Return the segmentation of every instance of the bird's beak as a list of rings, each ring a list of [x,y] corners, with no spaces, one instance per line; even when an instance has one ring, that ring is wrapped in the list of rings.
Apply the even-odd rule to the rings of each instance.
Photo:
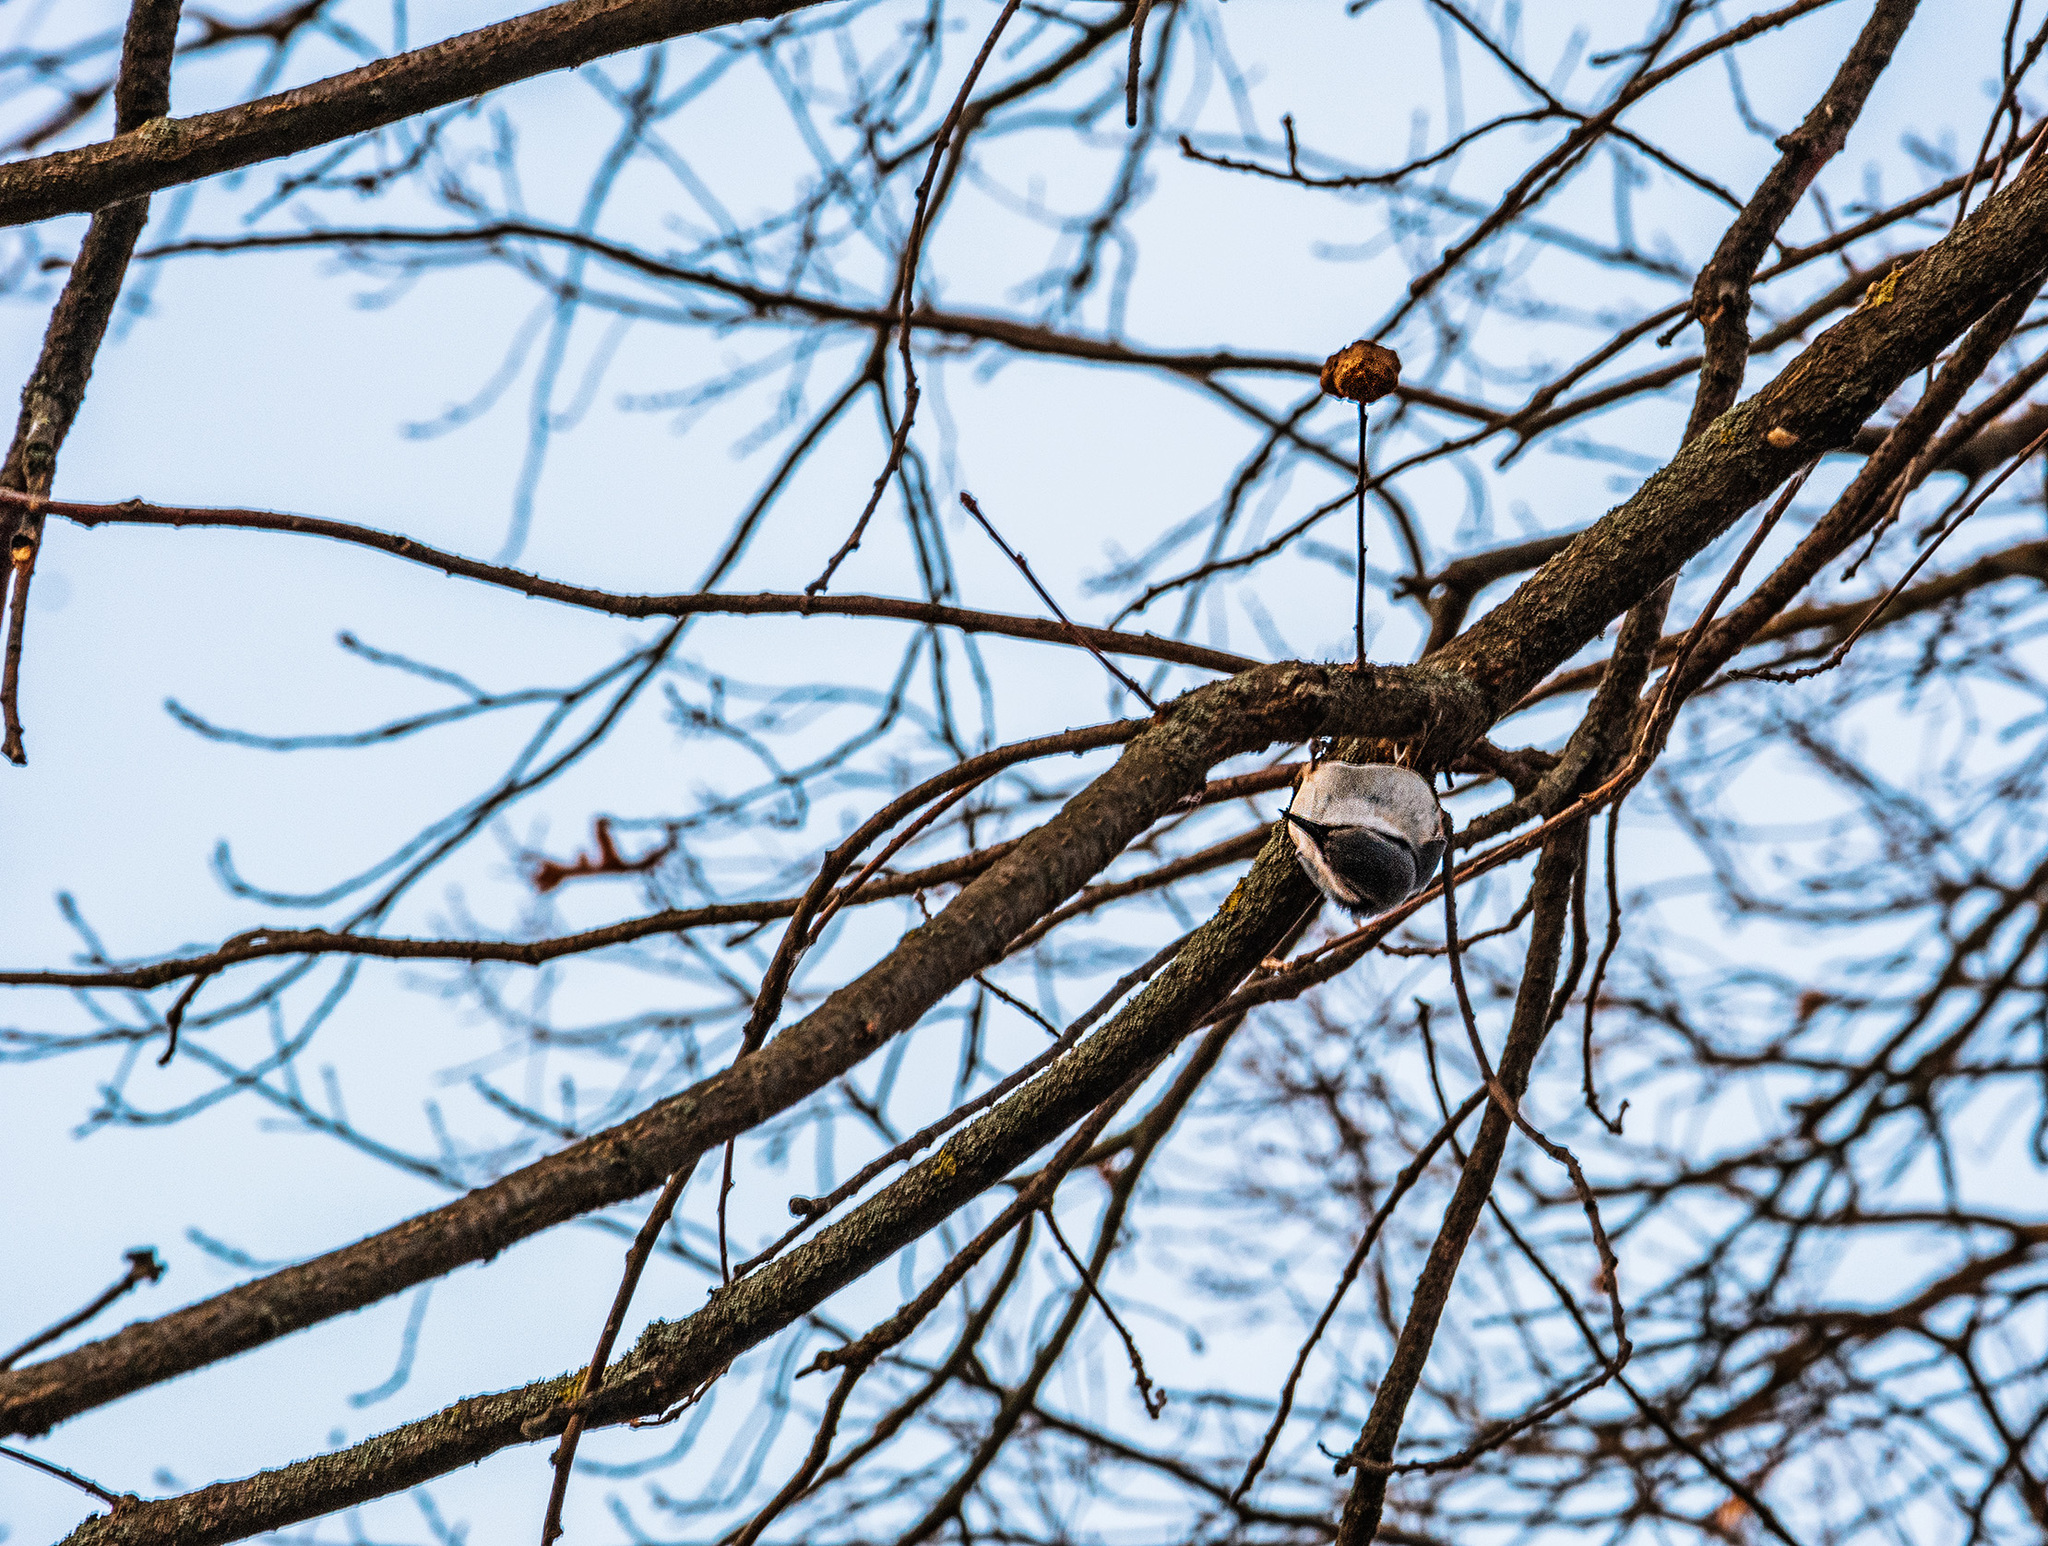
[[[1319,842],[1326,842],[1331,830],[1328,825],[1312,821],[1299,817],[1289,809],[1281,813],[1283,818]]]

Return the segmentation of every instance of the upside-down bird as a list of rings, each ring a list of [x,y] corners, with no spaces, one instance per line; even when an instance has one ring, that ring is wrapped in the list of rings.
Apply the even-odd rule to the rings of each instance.
[[[1430,784],[1414,772],[1394,765],[1316,762],[1301,779],[1283,819],[1289,823],[1301,866],[1326,897],[1361,917],[1386,912],[1427,885],[1435,875],[1444,853],[1441,810]]]

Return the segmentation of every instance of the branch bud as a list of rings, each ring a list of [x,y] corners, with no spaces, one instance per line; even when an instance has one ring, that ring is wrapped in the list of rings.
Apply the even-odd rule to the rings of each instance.
[[[1324,393],[1364,404],[1377,400],[1395,389],[1400,373],[1400,360],[1395,352],[1371,341],[1358,340],[1329,357],[1320,374],[1320,386]]]

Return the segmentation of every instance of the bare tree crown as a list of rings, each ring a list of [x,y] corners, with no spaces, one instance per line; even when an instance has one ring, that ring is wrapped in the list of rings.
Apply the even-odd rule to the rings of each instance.
[[[47,1305],[18,1267],[0,1379],[9,1482],[93,1495],[66,1546],[196,1546],[306,1527],[374,1539],[492,1535],[802,1543],[1705,1541],[2005,1543],[2048,1532],[2048,835],[2043,799],[2041,287],[2048,268],[2039,3],[1362,0],[1316,8],[1193,0],[576,0],[429,39],[427,6],[310,0],[232,11],[45,7],[0,57],[5,299],[46,322],[1,475],[4,752],[36,791],[45,747],[123,739],[43,604],[133,542],[201,556],[135,616],[219,628],[236,552],[289,553],[320,623],[374,574],[489,610],[491,638],[429,614],[404,648],[335,611],[346,668],[389,673],[386,718],[305,727],[322,694],[266,676],[178,683],[168,710],[206,757],[264,758],[281,817],[223,807],[213,875],[242,925],[190,945],[189,897],[159,896],[150,938],[101,930],[90,862],[62,906],[76,960],[9,960],[0,1060],[65,1080],[83,1129],[243,1144],[324,1219],[346,1155],[435,1188],[442,1200],[294,1262],[174,1216],[148,1249],[82,1232],[31,1251],[106,1254],[110,1287]],[[413,333],[441,376],[389,372],[365,404],[477,477],[467,504],[363,511],[346,466],[295,467],[300,507],[269,508],[241,464],[298,457],[289,403],[124,500],[96,462],[98,392],[199,292],[217,343],[176,385],[197,394],[338,289]],[[364,1309],[406,1297],[395,1372],[346,1395],[378,1428],[310,1455],[272,1453],[262,1410],[237,1413],[247,1462],[207,1480],[69,1433],[122,1399],[170,1400],[319,1326],[364,1370],[393,1352]],[[489,1333],[434,1317],[435,1286],[482,1263],[487,1292],[540,1298],[585,1354],[565,1373],[498,1343],[484,1392],[415,1402],[418,1350]],[[287,875],[237,842],[294,836],[317,867],[395,810],[414,826],[364,863]],[[541,1280],[514,1247],[574,1224],[606,1291]],[[341,802],[299,794],[326,753],[362,770]],[[255,1109],[316,1144],[223,1133],[224,1114]],[[242,724],[207,706],[254,682],[276,715]],[[376,1051],[402,980],[407,1059]]]

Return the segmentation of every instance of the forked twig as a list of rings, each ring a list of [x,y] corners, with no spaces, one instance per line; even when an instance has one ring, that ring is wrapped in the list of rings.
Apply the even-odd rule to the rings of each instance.
[[[1511,1122],[1566,1170],[1590,1225],[1601,1267],[1600,1282],[1608,1297],[1617,1348],[1600,1380],[1586,1386],[1588,1390],[1618,1374],[1632,1355],[1633,1346],[1626,1334],[1625,1315],[1619,1293],[1618,1262],[1600,1216],[1597,1202],[1576,1156],[1568,1148],[1549,1139],[1522,1115],[1519,1102],[1501,1083],[1485,1051],[1470,998],[1458,945],[1454,882],[1444,887],[1447,958],[1454,990],[1471,1047],[1485,1087],[1501,1111]],[[1448,846],[1450,819],[1446,813],[1444,823]]]
[[[921,392],[914,369],[912,350],[916,274],[929,219],[931,193],[948,149],[962,153],[952,139],[969,103],[971,93],[1004,30],[1021,6],[1021,0],[1007,0],[961,84],[952,105],[934,138],[925,173],[916,191],[914,213],[899,267],[894,303],[901,364],[905,382],[904,409],[893,431],[889,452],[855,526],[819,576],[804,588],[807,595],[816,595],[828,586],[838,567],[858,547],[888,485],[902,465]]]
[[[1048,1199],[1042,1210],[1055,1241],[1062,1253],[1080,1276],[1089,1294],[1108,1319],[1121,1338],[1131,1366],[1138,1395],[1149,1417],[1156,1420],[1163,1411],[1168,1399],[1165,1392],[1156,1390],[1145,1369],[1141,1355],[1134,1338],[1101,1291],[1094,1275],[1074,1251],[1061,1232]]]
[[[1228,1500],[1234,1505],[1242,1500],[1267,1462],[1292,1411],[1296,1391],[1307,1362],[1369,1256],[1371,1249],[1396,1207],[1417,1182],[1440,1148],[1454,1137],[1455,1131],[1488,1097],[1483,1088],[1471,1094],[1455,1113],[1450,1114],[1397,1177],[1372,1217],[1309,1336],[1303,1341],[1280,1395],[1277,1410],[1255,1454]]]
[[[2048,430],[2043,430],[2007,464],[1986,488],[1935,534],[1901,577],[1881,598],[1874,602],[1836,649],[1819,665],[1783,672],[1758,667],[1730,674],[1731,679],[1751,679],[1790,683],[1825,673],[1837,667],[1860,637],[1867,632],[1955,530],[1990,498],[2048,439]]]

